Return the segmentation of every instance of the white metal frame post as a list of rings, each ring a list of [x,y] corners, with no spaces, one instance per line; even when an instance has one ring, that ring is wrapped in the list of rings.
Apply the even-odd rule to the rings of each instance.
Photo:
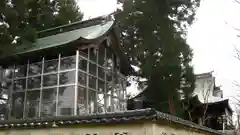
[[[25,84],[24,95],[23,111],[23,118],[27,117],[26,116],[26,113],[27,99],[28,83],[28,76],[29,72],[28,74],[29,70],[29,67],[30,63],[28,59],[27,66],[26,74],[26,78],[25,82],[26,80]]]
[[[43,56],[42,60],[42,64],[40,65],[42,65],[41,74],[41,78],[40,91],[40,96],[39,109],[39,117],[41,117],[41,111],[42,107],[41,109],[42,102],[42,98],[43,84],[43,79],[44,67],[44,63],[45,59]]]
[[[75,85],[74,100],[74,115],[79,115],[77,114],[78,106],[78,75],[79,61],[79,50],[76,50],[76,64],[75,79]]]
[[[11,85],[13,86],[11,86],[9,94],[10,94],[8,98],[9,98],[9,99],[8,103],[9,101],[8,109],[9,113],[8,111],[8,117],[7,115],[9,121],[10,118],[11,120],[11,114],[13,106],[12,108],[13,100],[12,99],[13,95],[12,97],[13,93],[14,86],[13,88],[14,82],[14,80],[13,79],[15,75],[15,69],[16,65],[14,63],[13,67],[13,71],[11,81]]]
[[[57,89],[56,96],[56,103],[55,110],[56,108],[55,116],[58,116],[58,107],[59,95],[59,91],[60,77],[60,72],[61,58],[61,54],[59,54],[58,57],[58,62],[57,75],[57,87],[56,91]]]

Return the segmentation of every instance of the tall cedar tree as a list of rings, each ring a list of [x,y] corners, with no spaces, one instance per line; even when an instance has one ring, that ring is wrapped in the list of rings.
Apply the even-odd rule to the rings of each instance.
[[[151,104],[151,107],[163,112],[170,113],[169,99],[173,105],[171,113],[180,117],[183,117],[184,109],[180,101],[182,96],[187,100],[193,91],[195,86],[195,79],[191,62],[193,54],[191,49],[185,40],[186,30],[187,26],[193,22],[196,8],[199,6],[200,0],[191,0],[189,1],[179,0],[126,0],[123,3],[123,11],[116,15],[117,21],[119,19],[118,26],[122,32],[121,34],[122,44],[125,51],[132,65],[139,67],[141,69],[133,75],[148,79],[144,83],[148,86],[143,93],[145,100]]]
[[[36,31],[40,31],[46,29],[62,25],[81,20],[83,16],[75,2],[75,0],[0,0],[0,38],[1,49],[5,45],[9,45],[15,40],[19,45],[23,41],[34,41],[36,38]]]

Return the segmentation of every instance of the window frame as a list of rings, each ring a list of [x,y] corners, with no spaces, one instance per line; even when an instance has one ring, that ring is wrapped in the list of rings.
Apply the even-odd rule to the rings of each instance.
[[[26,76],[20,77],[15,77],[15,73],[13,72],[13,77],[7,79],[13,85],[15,80],[24,79],[25,81],[25,86],[26,88],[21,91],[25,93],[23,109],[23,119],[28,117],[26,113],[27,101],[27,93],[33,91],[40,91],[40,99],[38,107],[39,107],[38,112],[38,117],[41,117],[43,99],[43,91],[46,89],[56,88],[56,100],[55,115],[53,116],[58,116],[59,88],[63,87],[74,86],[74,106],[73,104],[74,110],[73,115],[83,114],[78,110],[78,89],[81,87],[85,89],[86,91],[85,113],[89,113],[89,101],[90,103],[89,95],[91,90],[91,93],[95,93],[95,102],[94,113],[101,113],[119,111],[117,108],[117,110],[113,107],[114,99],[117,99],[118,101],[122,101],[126,103],[126,99],[119,96],[114,96],[114,89],[116,89],[116,85],[114,81],[116,79],[120,80],[124,80],[125,76],[120,73],[117,68],[116,64],[115,59],[118,58],[109,46],[105,45],[104,42],[98,47],[104,48],[104,54],[100,54],[104,57],[105,62],[109,56],[107,56],[108,51],[111,49],[111,58],[113,61],[113,67],[109,69],[103,65],[99,64],[99,49],[91,47],[86,48],[85,53],[80,50],[82,49],[77,49],[74,55],[64,56],[60,54],[51,60],[45,60],[45,57],[42,57],[38,62],[31,63],[28,59],[27,64],[23,65],[13,66],[14,71],[16,67],[23,66],[27,66],[26,72]],[[75,74],[74,78],[74,82],[64,84],[60,84],[61,74],[69,72],[74,72]],[[57,67],[56,71],[48,72],[44,72],[45,66],[45,62],[52,61],[57,59]],[[56,75],[57,77],[56,84],[49,86],[44,86],[44,80],[43,78],[48,75]],[[70,57],[75,57],[74,62],[74,67],[70,66],[71,68],[62,69],[61,61]],[[96,111],[97,109],[97,97],[98,93],[103,94],[104,102],[103,106],[105,111],[101,112]],[[30,89],[28,85],[30,78],[40,77],[40,87],[36,88],[35,87]],[[30,65],[37,63],[41,63],[41,73],[33,74],[30,75]],[[96,88],[89,88],[89,83],[90,76],[96,78]],[[11,100],[12,100],[12,95],[20,91],[15,91],[11,87],[9,94],[9,98],[10,98],[9,102],[10,106],[14,105]],[[83,86],[79,81],[79,73],[84,74],[85,83]],[[79,65],[80,60],[84,60],[86,65],[86,71],[81,69]],[[94,64],[96,72],[95,74],[90,74],[90,64]],[[122,85],[121,91],[126,95],[126,85]],[[91,60],[90,55],[96,54],[96,60]],[[11,117],[12,109],[14,109],[10,107],[8,114],[9,119]],[[99,82],[101,82],[101,87],[104,90],[100,91],[98,90],[99,86]],[[113,88],[111,88],[110,92],[106,90],[109,84]],[[126,110],[126,107],[122,109],[120,109],[121,111]],[[86,54],[86,50],[88,52],[86,56],[81,54]],[[90,51],[96,51],[95,53],[91,53]],[[108,102],[113,105],[108,105],[107,102]],[[101,72],[101,77],[100,74],[99,69]]]

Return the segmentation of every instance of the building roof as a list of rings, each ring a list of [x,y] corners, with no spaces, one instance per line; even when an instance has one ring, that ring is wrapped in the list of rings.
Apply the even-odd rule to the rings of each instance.
[[[195,75],[197,79],[200,78],[205,78],[212,77],[212,73],[215,71],[211,71],[209,72],[198,74]]]
[[[120,45],[120,40],[117,33],[114,19],[109,16],[101,16],[90,20],[77,22],[70,24],[57,27],[38,32],[37,35],[38,37],[35,42],[31,43],[25,43],[14,47],[10,46],[10,48],[3,50],[9,50],[3,52],[0,56],[1,65],[5,65],[12,64],[8,62],[19,61],[22,59],[27,59],[32,56],[39,52],[43,53],[47,50],[52,50],[56,53],[56,49],[60,49],[65,50],[74,47],[78,47],[85,44],[99,44],[98,42],[105,38],[109,34],[110,30],[117,41],[112,47],[116,54],[119,56],[121,64],[121,69],[122,73],[127,74],[133,72],[133,70],[130,65]]]
[[[225,113],[225,108],[231,113],[233,113],[233,111],[230,106],[229,104],[229,100],[228,99],[224,99],[220,101],[213,102],[203,103],[199,100],[198,96],[197,95],[193,97],[190,100],[190,101],[194,106],[195,109],[197,113],[201,113],[201,111],[205,109],[202,109],[207,107],[207,112],[212,113],[210,112]]]
[[[96,39],[102,36],[108,32],[112,27],[115,21],[111,20],[105,20],[105,18],[100,17],[92,20],[85,21],[73,23],[74,24],[65,25],[58,27],[41,31],[37,33],[38,37],[34,43],[25,43],[14,48],[10,49],[2,54],[1,57],[6,57],[15,55],[19,55],[33,52],[41,50],[59,46],[68,44],[77,40],[86,41],[88,41]]]
[[[53,118],[46,119],[42,119],[20,120],[12,120],[0,121],[0,128],[8,129],[11,128],[27,128],[48,127],[54,127],[63,125],[82,124],[101,124],[124,123],[137,121],[140,120],[156,121],[156,120],[172,122],[173,123],[178,124],[203,131],[205,131],[217,134],[222,134],[221,132],[202,126],[196,124],[192,122],[184,120],[174,116],[160,112],[150,108],[146,108],[148,109],[133,110],[129,110],[127,111],[110,113],[96,114],[81,116],[61,116]]]

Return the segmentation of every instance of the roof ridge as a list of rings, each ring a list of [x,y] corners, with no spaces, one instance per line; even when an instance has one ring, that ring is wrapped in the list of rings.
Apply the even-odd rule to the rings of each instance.
[[[103,23],[107,21],[109,21],[109,16],[108,18],[109,14],[108,16],[101,16],[94,18],[93,18],[89,20],[77,21],[72,23],[59,26],[51,28],[45,30],[39,31],[37,33],[38,38],[40,38],[48,36],[55,35],[57,34],[66,32],[82,28],[84,28],[96,25]]]
[[[215,71],[213,69],[212,71],[201,73],[195,74],[195,76],[210,75],[213,75],[211,74]]]
[[[81,23],[86,23],[93,20],[98,19],[104,18],[102,17],[104,16],[100,16],[95,18],[87,20],[82,20],[78,21],[68,24],[66,24],[54,27],[43,30],[37,32],[37,34],[44,32],[50,31],[61,28],[68,27],[72,25],[73,25]]]

